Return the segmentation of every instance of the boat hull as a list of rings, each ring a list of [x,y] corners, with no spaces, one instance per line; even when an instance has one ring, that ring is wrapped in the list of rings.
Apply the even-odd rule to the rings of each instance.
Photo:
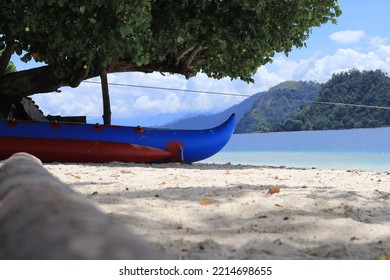
[[[66,123],[58,123],[27,121],[14,121],[0,120],[0,157],[3,159],[16,152],[29,152],[44,161],[101,162],[115,161],[130,162],[169,162],[176,161],[188,163],[199,161],[207,158],[218,152],[226,145],[234,131],[235,123],[235,117],[233,114],[226,122],[214,128],[202,130],[181,130],[148,128],[120,126]]]

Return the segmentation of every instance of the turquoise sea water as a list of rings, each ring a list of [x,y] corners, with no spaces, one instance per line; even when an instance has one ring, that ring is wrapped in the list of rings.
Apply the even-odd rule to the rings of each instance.
[[[244,164],[291,167],[353,169],[383,171],[390,171],[390,128],[378,128],[374,129],[365,129],[318,131],[286,132],[270,133],[246,134],[235,134],[223,150],[214,156],[204,161],[208,163],[221,163]]]

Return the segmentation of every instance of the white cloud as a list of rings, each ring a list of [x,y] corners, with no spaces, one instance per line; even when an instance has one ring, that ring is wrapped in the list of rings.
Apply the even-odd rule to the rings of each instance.
[[[137,98],[131,106],[132,110],[139,113],[145,112],[149,112],[170,113],[177,112],[183,105],[180,99],[177,95],[173,93],[169,93],[162,98],[151,99],[147,94]]]
[[[61,89],[61,93],[43,94],[33,96],[33,98],[42,111],[46,114],[55,115],[64,115],[62,116],[71,115],[75,116],[84,115],[93,116],[93,117],[102,115],[102,101],[100,87],[99,85],[85,84],[81,84],[77,90],[66,87]]]
[[[375,47],[386,45],[388,40],[387,38],[379,37],[374,37],[369,40],[369,41],[372,48],[377,48]]]
[[[333,74],[353,69],[364,70],[373,70],[380,69],[385,72],[390,72],[390,67],[389,63],[390,57],[390,46],[378,46],[377,50],[373,50],[365,52],[359,52],[355,50],[347,48],[348,49],[339,49],[334,54],[325,56],[317,60],[309,59],[300,63],[295,72],[294,77],[295,80],[308,80],[321,82],[325,82],[330,79]],[[387,53],[383,51],[387,49]]]
[[[346,31],[341,31],[333,33],[329,36],[331,40],[341,44],[345,44],[356,43],[360,41],[365,35],[364,31],[360,30],[344,30]]]

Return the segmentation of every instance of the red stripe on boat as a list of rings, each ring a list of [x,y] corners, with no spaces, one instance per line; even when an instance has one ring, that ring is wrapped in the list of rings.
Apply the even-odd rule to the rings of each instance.
[[[46,162],[54,161],[65,162],[108,162],[112,161],[142,163],[167,162],[178,161],[178,156],[175,150],[167,151],[151,147],[121,143],[97,141],[75,140],[57,139],[35,138],[5,137],[0,137],[0,159],[5,159],[18,152],[26,152],[31,154]]]

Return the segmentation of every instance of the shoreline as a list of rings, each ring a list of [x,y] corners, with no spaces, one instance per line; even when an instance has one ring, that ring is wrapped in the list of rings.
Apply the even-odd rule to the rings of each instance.
[[[359,152],[345,152],[313,151],[222,151],[210,158],[201,162],[208,164],[224,164],[229,163],[235,165],[241,165],[259,167],[299,168],[316,169],[327,169],[350,170],[370,171],[383,172],[390,171],[390,153],[376,152],[378,153],[370,152],[365,153]]]
[[[133,232],[176,259],[379,259],[389,257],[390,251],[390,172],[383,172],[354,170],[257,166],[249,165],[197,163],[191,165],[171,164],[152,165],[148,164],[129,164],[113,162],[105,164],[70,164],[48,163],[43,166],[74,190],[84,196],[104,212],[123,223]],[[280,191],[271,195],[269,189],[278,187]]]

